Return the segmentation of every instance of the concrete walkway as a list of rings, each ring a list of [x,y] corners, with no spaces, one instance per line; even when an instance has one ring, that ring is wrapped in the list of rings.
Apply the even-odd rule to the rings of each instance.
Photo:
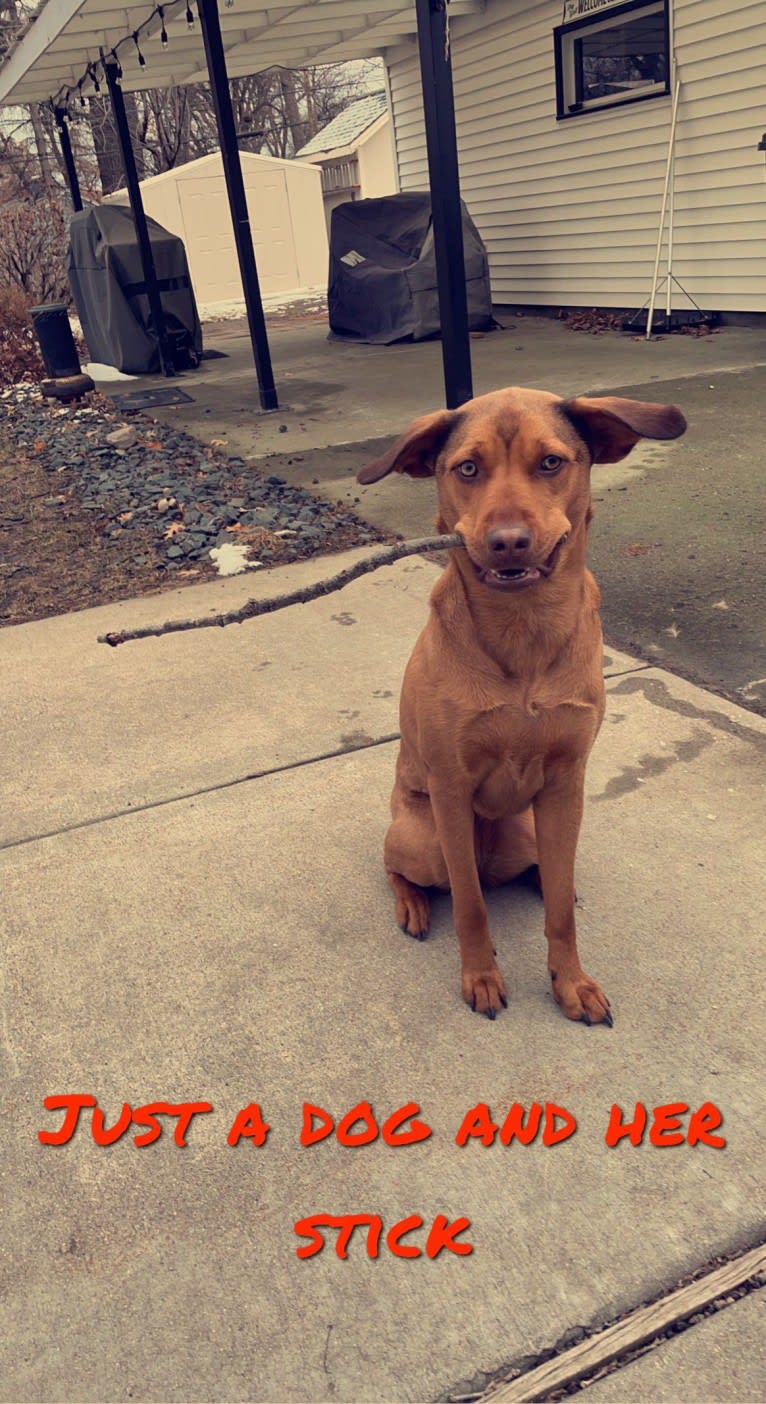
[[[3,1400],[415,1401],[482,1386],[503,1366],[549,1347],[575,1326],[610,1320],[721,1253],[757,1242],[762,1230],[762,1058],[763,766],[766,722],[659,669],[611,652],[607,659],[609,714],[593,756],[578,873],[582,957],[615,1005],[615,1030],[571,1024],[556,1011],[545,976],[541,905],[530,892],[493,892],[489,915],[512,1000],[496,1024],[472,1015],[461,1001],[448,899],[437,901],[432,938],[421,946],[397,931],[380,859],[394,759],[399,681],[438,567],[417,559],[374,574],[336,595],[238,627],[133,643],[113,652],[95,640],[103,630],[214,609],[328,573],[326,560],[45,621],[0,632],[0,702],[4,723],[1,883],[4,914],[2,1195],[5,1211],[0,1373]],[[470,1256],[369,1259],[359,1230],[342,1262],[329,1241],[321,1255],[299,1261],[294,1222],[315,1213],[380,1215],[386,1228],[416,1213],[426,1226],[405,1241],[422,1245],[435,1215],[469,1218]],[[113,1125],[124,1103],[208,1101],[180,1150],[168,1129],[155,1145],[94,1145],[88,1111],[68,1145],[40,1145],[37,1131],[62,1124],[43,1097],[90,1093]],[[604,1145],[611,1106],[636,1104],[713,1103],[723,1112],[726,1148]],[[338,1118],[363,1099],[383,1118],[413,1100],[434,1134],[416,1146],[299,1144],[302,1103],[313,1102]],[[454,1144],[464,1113],[481,1101],[502,1121],[513,1104],[553,1103],[575,1116],[578,1130],[558,1146]],[[237,1111],[257,1101],[272,1129],[264,1146],[225,1144]],[[720,1373],[704,1375],[704,1344],[695,1399],[720,1399]],[[729,1400],[753,1397],[733,1380]]]

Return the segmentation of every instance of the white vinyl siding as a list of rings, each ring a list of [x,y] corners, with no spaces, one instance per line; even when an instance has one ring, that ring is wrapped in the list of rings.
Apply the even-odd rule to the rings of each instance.
[[[639,307],[650,293],[670,127],[672,98],[667,96],[556,121],[553,30],[561,22],[561,0],[489,0],[483,14],[451,21],[451,40],[462,193],[489,251],[493,297],[496,303]],[[766,163],[756,147],[766,123],[763,74],[766,57],[766,0],[745,0],[733,7],[721,0],[676,0],[671,9],[671,35],[681,81],[675,158],[674,275],[702,307],[708,310],[766,312]],[[428,188],[418,53],[414,46],[387,56],[399,177],[402,190]],[[674,307],[691,305],[676,288]]]

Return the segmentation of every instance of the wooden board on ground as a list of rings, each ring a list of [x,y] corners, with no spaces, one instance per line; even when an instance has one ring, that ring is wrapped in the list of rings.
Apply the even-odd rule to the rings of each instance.
[[[640,1308],[596,1336],[588,1338],[569,1350],[486,1395],[487,1404],[531,1404],[556,1390],[564,1387],[654,1338],[676,1323],[706,1307],[717,1298],[731,1291],[766,1269],[766,1245],[761,1245],[654,1303]]]

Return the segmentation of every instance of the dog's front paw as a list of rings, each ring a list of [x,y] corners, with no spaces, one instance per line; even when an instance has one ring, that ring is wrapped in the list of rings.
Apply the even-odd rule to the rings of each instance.
[[[486,969],[478,970],[464,969],[462,973],[462,990],[463,998],[475,1012],[484,1014],[493,1021],[502,1008],[507,1008],[508,1002],[506,987],[503,977],[496,965]]]
[[[553,993],[564,1014],[570,1019],[584,1022],[588,1025],[599,1023],[612,1027],[614,1022],[608,999],[596,981],[587,976],[582,970],[570,976],[560,971],[550,970]]]

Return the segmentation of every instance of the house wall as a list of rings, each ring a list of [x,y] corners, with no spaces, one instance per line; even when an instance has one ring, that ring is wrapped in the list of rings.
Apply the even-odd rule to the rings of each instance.
[[[650,293],[670,129],[671,100],[668,96],[557,122],[552,34],[562,15],[561,0],[488,0],[484,14],[451,21],[451,41],[462,193],[488,247],[495,303],[639,307]],[[674,274],[703,309],[752,312],[766,311],[766,185],[763,154],[755,150],[763,127],[763,67],[766,50],[766,4],[761,0],[742,0],[734,7],[717,0],[675,0],[670,26],[682,84],[676,136]],[[402,190],[427,188],[428,180],[417,51],[412,45],[387,55],[399,176]],[[678,292],[673,305],[689,305]]]
[[[397,188],[397,180],[391,136],[390,119],[387,115],[381,121],[380,125],[358,148],[360,183],[359,199],[375,198],[395,193]]]
[[[243,154],[242,168],[261,291],[267,297],[327,285],[328,246],[321,189],[321,172],[316,168]],[[244,299],[220,154],[215,154],[142,182],[141,188],[146,214],[184,240],[195,297],[203,305]],[[127,194],[122,190],[110,199],[127,205]]]

